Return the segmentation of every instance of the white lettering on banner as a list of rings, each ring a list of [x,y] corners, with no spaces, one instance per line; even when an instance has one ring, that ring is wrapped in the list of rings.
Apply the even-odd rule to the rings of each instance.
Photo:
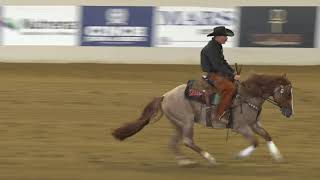
[[[147,40],[147,38],[145,37],[113,37],[97,36],[85,36],[84,39],[84,41],[90,42],[97,41],[97,42],[102,41],[123,41],[138,42],[142,42]]]
[[[221,25],[228,26],[232,25],[234,21],[233,12],[234,11],[222,11],[220,12],[204,11],[160,11],[158,13],[159,18],[159,22],[158,25],[207,25],[214,26]]]
[[[105,17],[107,26],[108,25],[128,25],[129,13],[128,9],[116,8],[113,9],[109,9],[105,11]]]
[[[125,27],[119,26],[88,26],[84,28],[84,34],[87,36],[147,36],[148,34],[148,28],[146,27],[135,27],[123,26]]]
[[[237,41],[237,17],[238,17],[236,9],[230,8],[216,8],[194,7],[158,7],[156,15],[156,24],[155,37],[154,41],[156,47],[204,47],[211,38],[206,35],[213,31],[213,28],[219,26],[224,26],[230,29],[235,32],[235,37],[230,37],[224,47],[234,47]]]

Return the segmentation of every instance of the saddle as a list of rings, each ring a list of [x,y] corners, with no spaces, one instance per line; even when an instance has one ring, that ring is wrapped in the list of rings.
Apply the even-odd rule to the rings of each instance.
[[[216,124],[212,124],[211,119],[212,113],[208,113],[207,109],[210,108],[214,111],[216,110],[217,106],[220,102],[220,97],[218,91],[219,90],[214,87],[214,82],[209,81],[206,77],[207,76],[203,76],[201,79],[197,80],[190,80],[187,82],[187,86],[184,93],[185,93],[185,97],[190,100],[198,102],[202,104],[201,107],[200,114],[198,114],[195,118],[195,122],[204,125],[205,127],[212,128],[218,128],[216,129],[225,128],[231,128],[232,126],[232,118],[230,112],[231,111],[227,111],[224,116],[228,119],[229,119],[229,123],[226,125],[222,123],[217,122],[213,122]]]
[[[185,96],[187,99],[199,102],[208,106],[212,104],[212,98],[216,93],[217,95],[218,91],[214,86],[214,82],[209,81],[206,77],[207,76],[203,76],[201,79],[197,80],[190,80],[187,82],[187,86],[185,90]],[[214,103],[217,104],[218,104],[218,102]]]

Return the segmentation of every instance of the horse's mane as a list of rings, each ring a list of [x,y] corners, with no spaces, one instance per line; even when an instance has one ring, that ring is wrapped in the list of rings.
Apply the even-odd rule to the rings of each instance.
[[[272,93],[276,86],[283,85],[287,85],[291,84],[289,80],[287,79],[285,75],[274,75],[256,74],[251,74],[246,80],[241,82],[242,87],[244,88],[247,93],[251,95],[256,97],[260,97],[264,95],[266,93]]]

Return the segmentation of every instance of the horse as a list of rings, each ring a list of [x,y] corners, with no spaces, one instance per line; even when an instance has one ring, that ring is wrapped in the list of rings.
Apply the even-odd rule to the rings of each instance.
[[[264,102],[268,100],[280,108],[282,114],[288,118],[294,114],[293,107],[293,88],[291,83],[285,75],[252,74],[244,81],[238,82],[237,93],[232,103],[231,110],[231,115],[233,120],[233,124],[230,128],[235,132],[240,134],[249,141],[250,146],[240,151],[236,156],[238,158],[245,158],[250,156],[259,145],[255,134],[261,136],[267,143],[268,148],[272,158],[276,161],[282,161],[282,156],[279,150],[273,141],[271,136],[262,126],[260,122],[260,115]],[[193,127],[195,123],[195,116],[200,113],[202,104],[198,102],[187,99],[184,93],[187,84],[182,84],[167,92],[162,96],[154,98],[144,109],[140,117],[136,120],[123,125],[112,132],[113,137],[121,141],[135,134],[141,130],[153,119],[159,120],[164,115],[173,125],[176,131],[169,146],[176,157],[179,165],[183,166],[194,165],[196,162],[188,158],[180,151],[179,146],[181,142],[187,147],[196,152],[209,162],[210,166],[218,164],[213,156],[195,144],[193,137]]]

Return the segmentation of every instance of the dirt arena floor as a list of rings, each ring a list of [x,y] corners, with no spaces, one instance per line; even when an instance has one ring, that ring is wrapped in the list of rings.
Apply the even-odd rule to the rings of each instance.
[[[263,124],[273,137],[285,159],[283,163],[276,163],[272,161],[266,147],[266,143],[260,138],[260,146],[249,159],[237,160],[233,156],[249,144],[239,135],[231,133],[229,141],[226,143],[226,131],[206,129],[199,125],[195,127],[195,139],[199,146],[211,153],[221,165],[210,167],[205,160],[187,148],[183,147],[185,153],[199,162],[199,166],[192,168],[182,168],[177,166],[174,157],[168,149],[168,143],[173,130],[167,119],[163,118],[156,123],[148,126],[140,133],[124,142],[119,142],[113,139],[110,135],[111,130],[123,123],[135,119],[152,97],[158,96],[190,79],[197,79],[201,74],[198,66],[185,65],[123,65],[89,64],[0,64],[0,180],[96,180],[100,179],[115,180],[121,179],[132,180],[197,179],[201,180],[210,179],[224,180],[229,179],[245,180],[258,179],[274,179],[307,180],[320,178],[320,142],[319,138],[320,104],[319,86],[320,66],[311,67],[247,66],[243,67],[243,78],[254,72],[276,74],[287,73],[294,86],[295,100],[295,117],[288,119],[282,116],[276,107],[266,103],[262,114]]]

